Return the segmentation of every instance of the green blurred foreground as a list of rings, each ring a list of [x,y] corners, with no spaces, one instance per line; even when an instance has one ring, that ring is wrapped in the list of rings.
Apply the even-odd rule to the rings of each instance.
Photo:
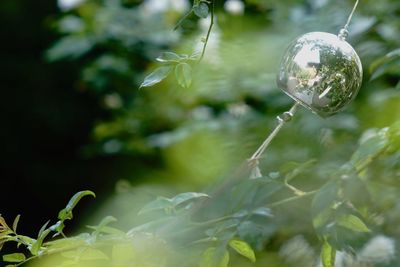
[[[152,63],[162,52],[171,51],[189,57],[201,50],[210,23],[207,3],[195,1],[196,10],[173,31],[174,27],[191,7],[186,1],[84,1],[55,22],[62,37],[46,54],[50,61],[70,59],[81,62],[81,87],[98,95],[104,106],[111,113],[109,120],[99,122],[93,130],[93,143],[84,150],[87,155],[101,153],[113,155],[128,154],[140,158],[128,177],[122,177],[116,185],[116,193],[100,208],[90,216],[90,225],[64,237],[64,223],[72,218],[72,210],[81,198],[91,192],[79,192],[58,216],[58,220],[44,226],[37,237],[28,238],[18,235],[11,223],[0,220],[0,241],[16,241],[27,247],[27,254],[5,255],[4,261],[19,263],[32,256],[32,266],[127,266],[323,266],[397,266],[400,261],[397,244],[400,240],[398,225],[400,217],[399,195],[400,161],[400,38],[400,3],[396,1],[362,1],[351,25],[349,41],[359,54],[365,70],[363,86],[357,99],[345,112],[325,120],[303,109],[290,124],[285,127],[269,149],[261,163],[262,178],[250,179],[245,162],[275,124],[275,117],[292,104],[288,97],[276,89],[275,76],[283,50],[294,37],[309,31],[325,31],[335,33],[344,23],[353,3],[349,1],[247,1],[245,6],[241,1],[216,2],[215,21],[204,57],[200,63],[180,67],[155,86],[137,90],[146,75],[164,63]]]

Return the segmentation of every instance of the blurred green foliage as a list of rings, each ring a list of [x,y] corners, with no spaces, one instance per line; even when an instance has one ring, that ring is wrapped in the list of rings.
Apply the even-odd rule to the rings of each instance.
[[[124,231],[107,226],[115,220],[107,217],[92,232],[45,243],[42,252],[63,250],[62,254],[37,261],[39,266],[227,266],[253,266],[256,257],[256,266],[318,266],[320,254],[325,266],[331,266],[334,258],[339,266],[396,266],[400,260],[395,244],[400,241],[398,226],[400,215],[399,197],[400,159],[400,38],[400,2],[395,0],[361,1],[350,27],[349,41],[359,54],[364,68],[364,82],[358,97],[346,111],[329,119],[322,119],[304,109],[274,140],[260,166],[264,177],[249,180],[247,171],[235,172],[275,124],[275,117],[292,104],[288,97],[276,89],[275,78],[284,47],[297,36],[309,31],[323,31],[337,33],[346,20],[354,1],[309,0],[273,1],[250,0],[245,3],[243,13],[230,11],[227,0],[215,2],[215,21],[202,62],[192,63],[201,52],[210,21],[202,18],[209,9],[204,1],[194,1],[195,11],[186,1],[152,1],[88,0],[53,21],[54,30],[60,33],[60,40],[45,53],[48,61],[73,60],[79,62],[81,77],[77,82],[82,90],[89,90],[97,95],[110,115],[108,119],[97,123],[92,132],[92,143],[85,148],[86,155],[133,155],[140,159],[139,170],[134,170],[116,185],[116,194],[103,209],[93,216],[93,221],[110,214],[118,218],[117,226]],[[19,254],[3,260],[20,262],[26,259]],[[4,223],[2,237],[14,234]],[[143,81],[155,86],[138,90]],[[154,185],[137,185],[140,179]],[[158,68],[156,78],[147,75]],[[24,240],[27,247],[36,240]]]

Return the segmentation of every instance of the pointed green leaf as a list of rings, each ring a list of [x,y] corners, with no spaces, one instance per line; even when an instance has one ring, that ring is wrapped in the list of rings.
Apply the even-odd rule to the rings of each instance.
[[[247,258],[252,262],[254,263],[256,260],[255,254],[253,250],[250,246],[249,244],[244,241],[236,239],[234,239],[229,242],[229,246],[235,250],[237,252],[243,256]]]
[[[205,18],[207,17],[209,12],[209,8],[207,4],[203,2],[201,2],[198,4],[193,6],[193,10],[196,15],[197,16],[201,18]]]
[[[186,63],[179,63],[175,68],[175,75],[178,82],[183,88],[189,88],[192,82],[192,69],[190,65]]]
[[[145,87],[149,87],[154,85],[160,82],[166,78],[171,71],[172,70],[172,66],[163,66],[154,70],[153,72],[146,76],[143,82],[140,86],[140,88]]]
[[[69,201],[67,205],[64,209],[59,212],[58,218],[63,221],[66,220],[71,220],[73,217],[72,211],[74,208],[78,203],[84,196],[91,196],[96,197],[96,195],[91,191],[87,190],[85,191],[81,191],[75,194]]]
[[[376,158],[380,153],[384,152],[387,148],[389,144],[388,139],[388,128],[383,128],[378,132],[374,135],[362,143],[352,156],[350,161],[357,170],[359,170],[363,168],[372,162],[374,158]]]
[[[328,223],[331,217],[332,213],[332,208],[335,204],[337,200],[339,191],[339,185],[338,180],[331,180],[319,189],[312,202],[311,208],[313,219],[313,225],[315,229],[317,229],[323,226]]]
[[[2,231],[10,229],[6,222],[4,218],[0,215],[0,231]]]
[[[378,59],[371,63],[369,71],[370,71],[371,75],[370,81],[371,80],[373,80],[385,74],[390,73],[398,73],[400,69],[400,48],[398,48],[385,55],[385,56]]]
[[[229,262],[229,253],[226,249],[221,255],[218,255],[217,249],[214,247],[210,247],[203,253],[199,263],[199,267],[227,267]]]
[[[156,58],[156,60],[162,63],[171,63],[175,62],[175,63],[179,62],[182,58],[177,54],[172,52],[163,52],[160,56]]]
[[[185,192],[187,193],[182,193],[177,195],[171,199],[171,201],[174,207],[175,207],[183,203],[188,201],[192,201],[196,200],[200,198],[210,198],[210,196],[206,194],[202,193],[190,192]]]
[[[321,254],[321,259],[323,266],[324,267],[335,267],[336,250],[327,242],[325,241],[322,247]]]
[[[344,216],[337,219],[337,224],[343,227],[351,230],[357,232],[370,232],[370,230],[364,223],[361,219],[355,216],[350,214],[351,215]]]
[[[229,263],[229,253],[226,249],[221,260],[219,263],[218,267],[227,267]]]
[[[51,229],[46,229],[48,230],[41,231],[41,232],[38,238],[32,245],[30,248],[30,253],[31,251],[32,255],[38,255],[39,252],[42,246],[44,240],[51,231]]]
[[[145,205],[138,213],[139,215],[144,213],[153,211],[171,208],[172,206],[171,200],[167,198],[163,197],[158,197],[157,199]]]
[[[11,262],[18,263],[25,261],[26,259],[25,255],[21,253],[15,253],[11,254],[3,255],[3,261],[7,262]]]
[[[14,232],[15,233],[16,233],[18,224],[20,218],[20,214],[19,216],[18,214],[14,220],[13,225],[12,227],[14,228],[12,228]]]

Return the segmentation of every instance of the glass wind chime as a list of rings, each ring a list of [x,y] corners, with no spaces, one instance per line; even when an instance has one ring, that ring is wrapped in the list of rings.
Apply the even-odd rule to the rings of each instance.
[[[282,59],[279,72],[277,76],[277,85],[281,89],[289,96],[296,101],[290,110],[277,117],[278,123],[276,127],[252,156],[249,160],[249,165],[252,169],[251,178],[254,178],[262,176],[258,166],[258,162],[265,150],[286,122],[291,120],[298,106],[301,105],[324,118],[334,115],[348,105],[356,96],[360,88],[362,81],[362,65],[359,57],[354,49],[346,40],[348,33],[348,28],[352,17],[358,4],[359,0],[357,0],[352,10],[344,27],[339,31],[338,35],[325,32],[313,32],[307,33],[299,37],[292,42],[287,49]]]

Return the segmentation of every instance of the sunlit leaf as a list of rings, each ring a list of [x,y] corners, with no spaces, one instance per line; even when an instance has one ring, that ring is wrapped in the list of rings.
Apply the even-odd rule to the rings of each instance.
[[[179,63],[175,68],[175,75],[178,82],[183,88],[187,88],[191,86],[192,80],[192,70],[191,66],[187,63]]]
[[[14,218],[13,226],[12,227],[14,228],[12,228],[15,234],[17,232],[17,228],[20,217],[20,215],[17,215],[15,219]]]
[[[112,257],[113,261],[122,262],[120,261],[124,262],[129,261],[135,258],[135,253],[134,248],[131,243],[127,243],[123,244],[117,244],[113,246],[112,251]]]
[[[222,253],[214,247],[210,247],[203,253],[198,266],[201,267],[227,267],[229,262],[229,253],[227,250],[221,251]]]
[[[364,223],[361,219],[355,216],[350,214],[350,215],[343,216],[336,220],[337,224],[341,226],[356,232],[370,232],[370,230]]]
[[[57,250],[61,249],[64,250],[81,247],[87,244],[85,238],[81,236],[75,236],[77,237],[65,238],[59,239],[52,241],[46,243],[46,247],[50,249]]]
[[[171,66],[163,66],[154,70],[153,72],[146,76],[144,80],[140,86],[140,88],[145,87],[149,87],[154,85],[160,82],[166,78],[171,71],[173,67]]]
[[[118,234],[123,234],[125,233],[115,228],[109,227],[108,224],[118,221],[117,220],[115,217],[111,216],[105,216],[107,217],[103,218],[99,225],[95,226],[86,226],[89,228],[95,230],[95,233],[99,233]]]
[[[389,142],[389,149],[388,147],[389,153],[394,153],[400,151],[400,121],[397,121],[397,122],[390,126],[388,132],[387,131],[387,135]]]
[[[10,229],[6,222],[4,218],[0,215],[0,231],[2,231]]]
[[[163,52],[160,56],[156,58],[156,60],[162,63],[175,63],[179,62],[182,58],[177,54],[173,52]]]
[[[26,259],[25,255],[21,253],[11,253],[13,254],[9,254],[3,255],[3,261],[8,262],[12,262],[17,263],[25,261]]]
[[[235,250],[237,252],[243,256],[249,259],[251,262],[255,262],[256,260],[255,254],[253,250],[250,246],[249,244],[244,241],[236,239],[234,239],[229,242],[229,246]]]
[[[327,242],[325,241],[322,247],[321,254],[321,259],[323,266],[324,267],[335,267],[336,250]]]
[[[68,251],[61,253],[62,256],[66,258],[72,259],[89,260],[108,260],[109,258],[105,253],[100,250],[91,248],[87,248],[81,249],[80,247],[80,249],[73,251]]]

